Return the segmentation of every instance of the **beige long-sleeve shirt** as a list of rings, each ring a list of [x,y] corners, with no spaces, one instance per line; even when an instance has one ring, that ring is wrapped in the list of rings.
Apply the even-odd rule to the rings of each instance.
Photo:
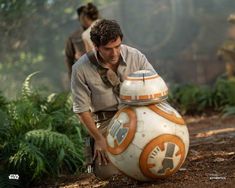
[[[103,111],[109,111],[118,110],[118,105],[119,107],[120,101],[119,96],[113,92],[113,89],[106,86],[103,82],[98,72],[97,71],[97,67],[90,62],[86,54],[85,54],[73,65],[72,69],[71,88],[73,100],[73,111],[76,113],[80,113],[88,111],[94,112]],[[152,66],[148,61],[146,57],[141,52],[134,48],[130,47],[126,45],[121,45],[121,59],[117,70],[117,74],[121,82],[123,82],[128,74],[135,72],[135,71],[147,69],[154,70]]]

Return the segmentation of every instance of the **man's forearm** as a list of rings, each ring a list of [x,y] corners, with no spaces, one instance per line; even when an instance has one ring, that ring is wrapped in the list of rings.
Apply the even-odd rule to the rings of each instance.
[[[96,140],[102,139],[103,138],[102,134],[101,134],[96,126],[96,125],[92,117],[91,112],[81,112],[83,113],[79,113],[78,116],[80,120],[84,125],[87,129],[90,135]]]

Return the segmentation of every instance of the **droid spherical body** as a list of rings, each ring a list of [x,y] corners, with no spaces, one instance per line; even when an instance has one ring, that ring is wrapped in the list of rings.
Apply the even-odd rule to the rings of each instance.
[[[108,154],[111,161],[117,168],[125,174],[135,179],[145,181],[168,176],[177,171],[183,163],[187,154],[189,145],[189,137],[187,128],[183,119],[169,104],[163,102],[163,103],[144,106],[127,106],[121,109],[111,121],[107,136]]]
[[[182,165],[186,157],[189,146],[189,136],[187,127],[184,121],[178,112],[163,100],[159,100],[161,97],[165,99],[167,87],[162,83],[161,87],[148,85],[143,85],[147,83],[142,80],[142,87],[138,80],[128,80],[139,86],[129,87],[132,91],[134,87],[141,92],[132,93],[131,98],[122,98],[127,105],[120,109],[110,122],[106,138],[108,154],[110,161],[123,173],[135,179],[142,181],[149,181],[160,178],[166,177],[176,172]],[[149,76],[154,77],[150,71],[138,71],[137,74],[143,79]],[[126,86],[126,88],[121,88],[120,95],[127,96],[128,92],[131,94]],[[150,99],[144,98],[137,98],[142,95],[148,95]],[[162,82],[162,80],[154,81],[155,77],[153,80],[152,84],[157,84],[158,81]],[[149,90],[150,94],[146,93],[141,89]],[[157,94],[155,99],[153,93],[162,93],[158,95]],[[142,105],[137,104],[138,99]],[[144,73],[149,75],[140,75]]]

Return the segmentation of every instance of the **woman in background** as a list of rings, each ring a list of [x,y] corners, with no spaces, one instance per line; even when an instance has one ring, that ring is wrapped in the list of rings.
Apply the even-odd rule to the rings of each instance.
[[[81,24],[86,28],[87,28],[82,34],[82,40],[83,40],[86,52],[87,52],[91,51],[94,47],[92,42],[90,38],[90,34],[91,28],[99,19],[99,12],[97,8],[94,4],[90,3],[86,4],[88,5],[82,6],[81,5],[80,9],[78,9],[79,17]]]

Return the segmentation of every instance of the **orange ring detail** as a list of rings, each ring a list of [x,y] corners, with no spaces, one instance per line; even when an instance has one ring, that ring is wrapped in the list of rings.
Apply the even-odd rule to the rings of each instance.
[[[146,177],[154,179],[159,178],[165,177],[170,175],[176,172],[180,167],[183,163],[185,158],[185,146],[183,142],[179,137],[175,135],[165,134],[166,135],[161,135],[155,138],[148,143],[143,150],[140,156],[139,165],[142,172]],[[176,154],[176,156],[181,155],[180,160],[178,164],[173,170],[169,170],[168,168],[167,172],[163,175],[159,175],[153,174],[150,170],[150,168],[152,168],[157,164],[149,164],[148,162],[148,158],[153,149],[158,146],[161,150],[162,151],[165,149],[164,144],[164,143],[169,142],[176,144],[179,148],[179,150]]]
[[[126,80],[140,81],[143,81],[143,78],[141,77],[127,77]],[[145,77],[144,80],[150,80],[160,77],[159,75],[152,75],[154,76]]]
[[[107,148],[108,150],[111,154],[116,155],[117,155],[125,151],[129,145],[132,141],[135,135],[137,127],[137,116],[135,112],[132,108],[128,107],[121,109],[115,116],[115,119],[117,119],[120,114],[121,113],[123,112],[127,114],[129,118],[130,121],[122,126],[128,128],[129,128],[127,135],[125,139],[119,146],[117,142],[115,139],[114,143],[114,147],[110,147],[106,138]]]
[[[120,95],[120,99],[125,100],[132,100],[132,98],[133,97],[129,96]]]
[[[135,100],[144,100],[155,99],[161,97],[165,95],[167,95],[168,91],[168,90],[161,93],[158,93],[147,95],[134,96],[136,97]],[[132,100],[132,96],[130,96],[120,95],[120,99],[125,100]]]
[[[180,125],[185,125],[185,122],[182,117],[177,117],[174,115],[168,113],[162,110],[158,107],[155,105],[149,105],[148,108],[149,108],[156,113],[161,116],[169,120],[170,121],[171,121]]]

